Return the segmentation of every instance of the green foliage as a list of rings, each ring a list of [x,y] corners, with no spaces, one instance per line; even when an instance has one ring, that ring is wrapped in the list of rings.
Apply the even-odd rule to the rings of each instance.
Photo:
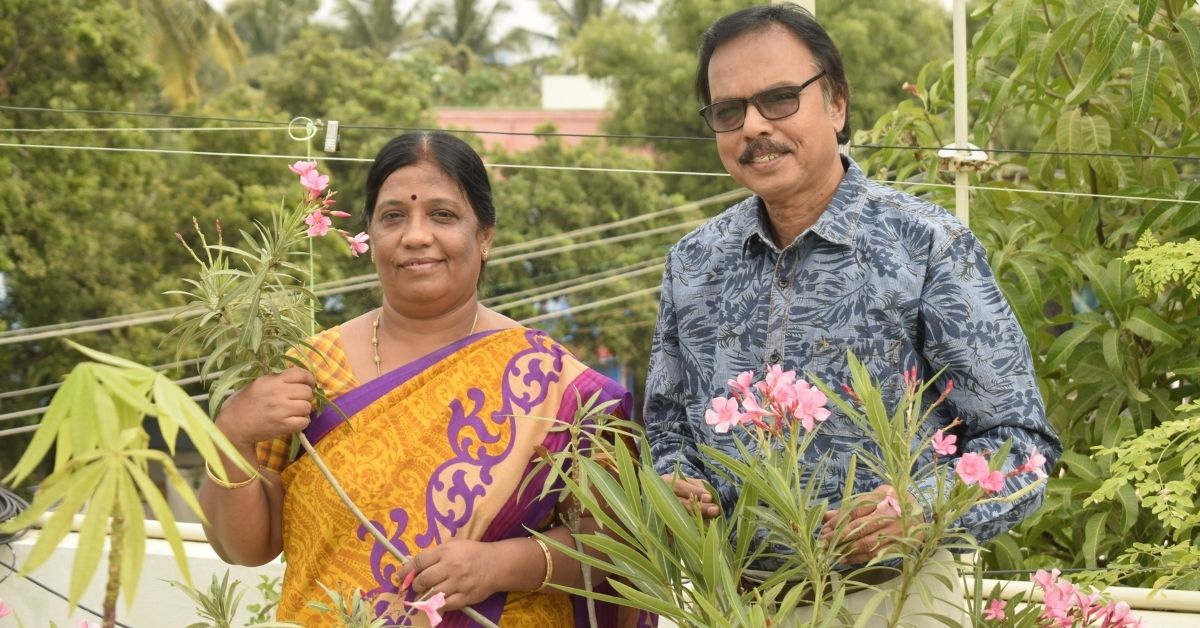
[[[230,582],[228,569],[220,581],[213,575],[207,591],[201,591],[184,583],[169,581],[171,585],[186,594],[197,606],[197,614],[206,621],[192,623],[186,628],[233,628],[236,614],[240,606],[245,591],[240,590],[242,583],[236,580]],[[267,605],[245,626],[252,628],[294,627],[293,623],[268,621],[266,611],[273,607],[278,598],[278,590],[270,586],[271,580],[261,575],[262,582],[257,587],[265,593],[274,592],[275,597],[273,602]],[[253,611],[261,605],[251,605],[247,607]],[[279,582],[277,577],[274,582]]]
[[[500,16],[513,11],[507,0],[496,0],[486,3],[480,0],[439,0],[430,9],[425,17],[427,35],[431,41],[429,45],[440,54],[447,64],[464,73],[471,67],[481,61],[494,63],[502,53],[526,50],[529,35],[524,29],[514,28],[502,33],[497,32]]]
[[[319,9],[319,0],[233,0],[225,4],[225,11],[238,36],[247,48],[247,53],[251,56],[277,52],[290,40],[294,38],[307,21]]]
[[[253,615],[250,623],[266,623],[273,614],[273,610],[278,604],[280,597],[281,578],[277,577],[270,577],[263,575],[259,575],[259,582],[256,586],[264,602],[260,604],[251,604],[246,607]]]
[[[168,338],[178,338],[180,360],[191,347],[198,347],[201,354],[201,378],[210,380],[210,405],[215,415],[230,395],[248,385],[256,378],[276,372],[289,362],[288,352],[304,345],[304,340],[315,332],[313,317],[318,304],[308,284],[310,273],[302,264],[310,258],[305,246],[308,242],[304,227],[305,218],[321,203],[305,200],[289,210],[274,211],[270,227],[256,223],[257,236],[243,231],[241,247],[225,246],[219,224],[217,243],[209,243],[197,224],[200,255],[185,243],[200,269],[197,279],[185,279],[189,289],[175,292],[188,298],[188,303],[178,316],[182,319]]]
[[[1137,246],[1123,257],[1124,261],[1130,265],[1135,277],[1135,284],[1139,293],[1144,297],[1151,298],[1175,286],[1185,289],[1191,297],[1200,299],[1200,240],[1192,239],[1182,243],[1159,243],[1152,233],[1144,232],[1138,242]]]
[[[1179,418],[1177,406],[1200,391],[1200,365],[1194,348],[1200,345],[1200,301],[1181,286],[1149,297],[1134,286],[1152,286],[1159,280],[1186,281],[1173,265],[1186,259],[1191,245],[1163,248],[1155,261],[1144,251],[1122,259],[1147,232],[1167,241],[1189,241],[1200,237],[1200,214],[1193,205],[1200,195],[1195,156],[1200,149],[1197,30],[1200,15],[1193,2],[1108,0],[1082,5],[1062,0],[986,2],[975,14],[982,22],[972,41],[969,60],[971,142],[986,148],[1019,149],[992,152],[997,167],[979,176],[984,189],[972,195],[971,226],[989,249],[991,264],[1030,341],[1049,417],[1067,449],[1058,475],[1048,486],[1045,507],[1015,532],[995,541],[989,564],[998,568],[1103,567],[1140,542],[1159,547],[1169,539],[1168,531],[1128,485],[1118,488],[1113,499],[1079,506],[1114,473],[1112,449],[1124,440]],[[952,68],[930,65],[920,74],[911,99],[884,116],[860,141],[917,147],[913,150],[881,150],[863,162],[868,173],[914,184],[941,181],[931,147],[942,146],[951,126]],[[1124,584],[1153,584],[1157,572],[1130,570]],[[952,208],[952,192],[934,188],[926,196]],[[1164,567],[1148,557],[1139,564],[1143,569]]]
[[[654,215],[655,211],[681,206],[680,197],[665,194],[662,180],[636,173],[538,169],[520,167],[542,165],[590,168],[648,168],[651,159],[591,140],[572,146],[558,138],[547,138],[532,150],[516,154],[494,153],[488,161],[514,166],[493,170],[495,202],[498,213],[495,256],[488,266],[483,288],[500,303],[491,305],[519,321],[547,312],[552,296],[545,294],[548,287],[575,292],[559,293],[574,307],[614,302],[566,317],[532,323],[571,347],[584,361],[595,364],[601,354],[610,353],[634,375],[634,382],[643,382],[658,301],[652,293],[626,299],[627,294],[660,285],[661,263],[669,246],[707,215],[697,206],[684,206],[676,211]],[[542,298],[530,300],[528,290],[541,286]],[[629,226],[604,227],[611,222],[634,220]]]
[[[612,79],[615,83],[616,109],[606,129],[613,133],[702,138],[697,140],[657,140],[652,142],[661,169],[718,173],[725,172],[711,143],[704,141],[713,136],[697,113],[700,105],[693,96],[699,37],[715,19],[734,10],[762,3],[754,0],[663,0],[656,18],[646,25],[618,12],[605,13],[585,24],[569,51],[591,77]],[[903,98],[902,83],[915,81],[920,68],[929,62],[949,58],[949,19],[939,3],[931,0],[858,0],[854,2],[817,2],[816,15],[840,48],[851,88],[851,121],[854,128],[866,128]],[[737,185],[728,178],[690,177],[671,182],[670,190],[696,198],[732,189]]]
[[[73,516],[86,504],[68,592],[69,603],[74,608],[100,563],[106,534],[110,534],[112,549],[106,610],[115,604],[119,586],[128,604],[132,604],[142,567],[146,535],[143,508],[144,499],[161,525],[185,580],[190,580],[187,560],[171,509],[148,473],[150,461],[160,464],[170,484],[194,513],[203,518],[200,506],[169,455],[149,448],[143,420],[154,417],[171,453],[181,430],[221,475],[225,474],[218,451],[233,460],[242,460],[234,448],[188,395],[168,378],[139,364],[69,343],[95,361],[79,363],[59,389],[27,450],[3,482],[16,485],[29,477],[53,447],[55,471],[42,482],[30,507],[0,526],[0,532],[8,533],[31,526],[41,516],[53,510],[21,570],[26,574],[42,564],[71,530]],[[238,465],[251,473],[248,463]]]
[[[163,70],[164,91],[174,102],[181,103],[197,100],[201,92],[197,79],[203,62],[207,57],[219,65],[231,79],[234,65],[244,60],[245,48],[236,31],[223,14],[212,8],[206,0],[131,0],[128,4],[145,14],[150,25],[147,47],[156,62]]]
[[[733,511],[707,521],[684,507],[656,471],[644,447],[639,456],[627,438],[589,440],[586,448],[573,447],[555,456],[571,459],[571,472],[559,474],[572,497],[604,527],[602,532],[574,535],[577,543],[598,553],[599,557],[540,537],[583,563],[608,572],[617,597],[581,590],[563,589],[592,599],[613,601],[662,615],[682,626],[755,626],[786,617],[793,609],[811,602],[820,625],[848,625],[856,620],[841,609],[841,598],[864,571],[856,567],[833,578],[834,567],[846,556],[836,540],[846,532],[844,520],[836,525],[831,544],[818,539],[828,505],[817,497],[826,469],[800,463],[816,434],[792,420],[775,432],[746,425],[745,440],[736,437],[737,457],[702,444],[701,456],[713,462],[713,469],[741,485]],[[954,525],[967,510],[990,499],[1019,499],[1019,494],[998,498],[985,497],[981,488],[953,481],[953,472],[935,461],[921,468],[917,463],[930,441],[919,431],[931,407],[921,408],[921,398],[929,384],[907,386],[904,402],[886,410],[881,390],[852,354],[849,358],[856,397],[853,405],[818,384],[877,448],[863,446],[857,459],[901,495],[909,495],[912,484],[923,479],[941,478],[923,505],[909,499],[897,499],[903,534],[887,552],[867,567],[895,571],[902,583],[894,592],[878,594],[875,604],[890,595],[928,597],[914,576],[929,564],[939,547],[970,548],[973,542]],[[1007,445],[991,458],[996,469],[1008,454]],[[888,625],[899,625],[901,604],[896,604]],[[854,469],[843,488],[849,501]],[[900,557],[898,568],[879,562]],[[915,514],[920,507],[929,517]]]
[[[329,598],[329,603],[317,601],[309,601],[308,606],[321,612],[332,615],[338,618],[337,625],[349,628],[383,628],[389,625],[387,617],[375,617],[374,604],[363,598],[360,590],[346,595],[319,582],[317,583],[325,590]]]
[[[347,49],[364,49],[374,54],[380,59],[385,59],[417,44],[421,31],[420,17],[417,13],[420,8],[420,3],[414,3],[406,10],[400,9],[397,2],[390,0],[338,0],[336,11],[338,16],[345,24],[342,34],[344,44]]]

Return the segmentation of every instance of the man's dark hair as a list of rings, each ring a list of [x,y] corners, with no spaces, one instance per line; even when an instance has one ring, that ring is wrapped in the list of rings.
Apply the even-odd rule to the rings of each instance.
[[[840,54],[828,34],[806,9],[791,3],[758,6],[740,10],[722,17],[712,24],[702,36],[699,51],[699,61],[696,79],[696,93],[702,105],[711,104],[711,94],[708,76],[708,70],[712,55],[718,47],[743,34],[762,31],[777,25],[784,28],[802,42],[810,50],[820,70],[824,70],[826,74],[820,83],[827,102],[840,98],[845,103],[846,115],[844,126],[837,134],[838,143],[848,143],[851,135],[851,128],[849,112],[850,92]]]

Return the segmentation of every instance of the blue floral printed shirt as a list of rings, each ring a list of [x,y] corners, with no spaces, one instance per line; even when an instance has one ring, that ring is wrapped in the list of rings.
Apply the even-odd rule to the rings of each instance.
[[[971,232],[943,208],[870,181],[853,161],[844,157],[845,175],[826,210],[814,225],[781,250],[772,242],[759,197],[753,196],[725,211],[680,240],[668,253],[646,389],[645,421],[656,470],[705,479],[717,489],[724,512],[732,510],[739,489],[708,468],[698,447],[703,443],[737,456],[737,429],[719,435],[704,420],[712,398],[731,394],[725,382],[748,369],[761,378],[766,365],[779,364],[805,378],[816,376],[836,391],[850,381],[846,355],[851,350],[882,385],[889,409],[902,400],[903,373],[914,366],[922,380],[947,370],[928,394],[935,398],[950,379],[955,385],[946,402],[930,415],[926,437],[958,417],[958,451],[989,453],[1012,441],[1006,472],[1020,465],[1034,448],[1047,458],[1047,473],[1061,454],[1061,443],[1047,422],[1026,338],[990,270],[986,253]],[[830,404],[833,416],[819,427],[805,465],[824,458],[829,467],[819,494],[833,506],[839,501],[853,451],[864,446],[864,435]],[[1044,490],[1036,489],[1012,503],[980,504],[959,522],[982,543],[1010,529],[1040,505]],[[883,482],[859,465],[854,482],[854,492],[868,492]],[[1009,494],[1034,481],[1033,473],[1008,478],[1004,491]],[[930,476],[920,488],[932,492],[936,480]]]

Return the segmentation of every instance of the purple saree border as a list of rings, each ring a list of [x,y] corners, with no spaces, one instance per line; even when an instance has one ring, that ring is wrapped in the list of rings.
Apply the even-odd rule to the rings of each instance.
[[[353,389],[335,399],[318,414],[304,430],[304,434],[312,443],[316,443],[345,420],[353,416],[397,387],[456,352],[480,340],[505,330],[482,331],[462,338]]]

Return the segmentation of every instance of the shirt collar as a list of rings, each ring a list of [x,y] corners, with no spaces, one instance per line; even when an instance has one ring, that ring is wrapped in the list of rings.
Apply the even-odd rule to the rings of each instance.
[[[864,192],[866,181],[865,174],[853,159],[843,155],[841,158],[845,173],[833,197],[814,225],[809,230],[828,242],[853,247],[855,233],[862,215],[865,198]],[[741,219],[734,232],[739,234],[744,250],[755,240],[772,249],[778,250],[769,234],[765,207],[760,196],[754,195],[741,202]]]

